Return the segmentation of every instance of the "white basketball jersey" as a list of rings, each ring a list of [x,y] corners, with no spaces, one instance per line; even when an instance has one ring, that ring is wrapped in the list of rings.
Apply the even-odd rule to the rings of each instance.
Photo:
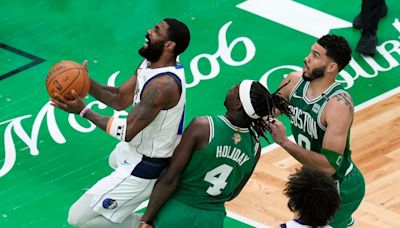
[[[147,84],[153,79],[163,75],[169,75],[177,81],[177,83],[181,85],[181,92],[180,99],[177,105],[170,109],[166,110],[161,110],[154,120],[145,128],[134,137],[131,141],[127,143],[131,151],[132,150],[149,157],[158,158],[171,157],[174,150],[181,138],[183,132],[184,122],[186,93],[184,69],[182,65],[178,64],[174,66],[165,67],[152,69],[148,67],[149,63],[145,59],[137,70],[137,81],[133,103],[134,106],[140,103],[142,93]]]
[[[304,225],[294,220],[290,220],[292,221],[289,221],[285,223],[286,227],[287,228],[308,228],[311,226],[305,225]],[[332,228],[331,226],[327,225],[323,226],[319,226],[318,228]],[[282,225],[281,226],[282,228]]]

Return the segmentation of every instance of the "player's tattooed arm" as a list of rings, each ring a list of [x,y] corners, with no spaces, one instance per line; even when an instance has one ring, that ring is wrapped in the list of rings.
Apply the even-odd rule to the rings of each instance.
[[[117,110],[124,110],[132,104],[136,83],[138,67],[135,71],[135,74],[131,77],[119,87],[115,87],[104,85],[98,83],[92,79],[90,81],[90,88],[89,93],[95,98],[105,104]],[[85,62],[84,67],[86,68]]]
[[[354,111],[354,108],[352,100],[350,96],[346,93],[340,93],[335,95],[334,94],[333,99],[334,99],[338,102],[341,103],[347,107],[352,111]]]
[[[175,106],[179,101],[180,97],[179,86],[175,80],[171,77],[166,75],[167,76],[161,76],[149,82],[147,86],[144,89],[142,94],[140,103],[138,104],[129,112],[127,120],[127,124],[126,141],[130,141],[134,137],[142,130],[152,122],[161,110],[165,109],[169,109]]]

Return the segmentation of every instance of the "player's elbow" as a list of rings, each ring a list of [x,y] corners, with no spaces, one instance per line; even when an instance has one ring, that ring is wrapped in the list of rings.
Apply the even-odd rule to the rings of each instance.
[[[334,175],[336,172],[336,170],[331,166],[326,166],[328,167],[324,167],[324,169],[322,169],[323,172],[330,176]]]
[[[131,133],[127,131],[125,137],[124,141],[126,142],[130,142],[134,137],[134,135],[133,134],[129,134]]]
[[[159,181],[163,184],[167,186],[176,187],[178,183],[180,176],[180,174],[178,173],[173,172],[167,168],[162,174],[159,179]]]

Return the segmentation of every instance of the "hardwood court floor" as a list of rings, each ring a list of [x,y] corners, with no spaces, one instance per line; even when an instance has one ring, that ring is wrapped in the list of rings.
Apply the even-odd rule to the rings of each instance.
[[[366,182],[366,196],[354,216],[356,220],[355,228],[363,227],[400,227],[400,198],[399,194],[400,184],[400,93],[386,99],[356,113],[351,133],[351,147],[353,160],[362,172]],[[283,188],[289,174],[299,167],[299,163],[291,157],[280,147],[262,156],[251,179],[239,197],[228,205],[229,210],[276,228],[281,222],[292,219],[292,214],[286,206],[287,200],[282,193]]]

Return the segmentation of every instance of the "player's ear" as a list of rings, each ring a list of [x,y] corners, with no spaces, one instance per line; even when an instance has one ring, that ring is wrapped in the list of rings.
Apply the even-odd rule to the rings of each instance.
[[[166,41],[164,45],[165,45],[165,47],[171,51],[172,53],[175,48],[176,44],[174,41],[173,41]]]
[[[328,64],[327,70],[328,72],[332,72],[339,71],[339,67],[337,63],[332,61],[332,62]]]
[[[234,103],[234,109],[237,110],[243,109],[242,104],[240,100],[241,99],[237,99]]]

